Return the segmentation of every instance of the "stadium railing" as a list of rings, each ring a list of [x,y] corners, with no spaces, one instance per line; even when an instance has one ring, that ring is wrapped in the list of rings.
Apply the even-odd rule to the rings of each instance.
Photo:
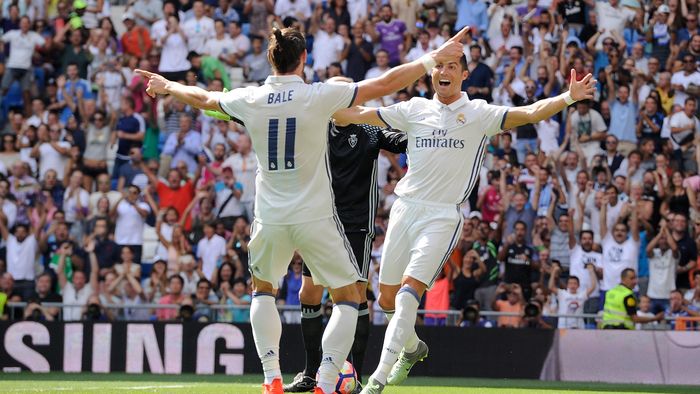
[[[145,309],[152,310],[175,309],[180,309],[182,305],[176,304],[105,304],[100,306],[105,309],[116,310],[130,310]],[[420,316],[428,315],[445,317],[445,326],[457,326],[462,316],[462,311],[456,310],[417,310]],[[667,317],[666,320],[676,320],[676,330],[697,330],[700,323],[700,318]],[[251,305],[229,305],[215,304],[206,306],[194,307],[195,311],[205,309],[220,311],[249,310]],[[579,318],[588,319],[596,322],[600,321],[601,315],[597,314],[583,313],[585,314],[555,314],[543,315],[542,317],[546,319],[551,318]],[[59,308],[59,316],[58,320],[62,321],[63,307],[84,308],[87,306],[83,304],[55,303],[45,302],[40,305],[50,308]],[[488,319],[493,320],[503,316],[523,316],[523,314],[508,312],[486,311],[480,311],[479,315]],[[300,305],[277,305],[278,310],[282,315],[286,312],[300,312]],[[29,304],[26,302],[8,302],[6,305],[11,312],[25,308]],[[9,313],[11,321],[16,316],[21,316],[23,313]],[[668,328],[662,325],[659,329]]]

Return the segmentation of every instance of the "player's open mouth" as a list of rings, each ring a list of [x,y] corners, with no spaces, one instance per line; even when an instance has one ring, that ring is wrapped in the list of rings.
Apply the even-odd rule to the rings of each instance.
[[[452,83],[451,82],[450,80],[442,79],[440,80],[439,81],[439,85],[442,86],[448,86]]]

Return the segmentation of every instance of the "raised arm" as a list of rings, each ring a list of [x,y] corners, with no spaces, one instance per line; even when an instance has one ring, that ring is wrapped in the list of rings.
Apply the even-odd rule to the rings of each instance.
[[[364,80],[358,83],[358,90],[354,103],[362,103],[379,98],[397,91],[409,85],[415,81],[438,64],[449,61],[457,61],[463,54],[463,46],[461,42],[463,38],[469,30],[468,25],[447,41],[439,48],[416,60],[391,69],[387,72],[376,78]]]
[[[608,199],[607,195],[602,197],[599,219],[600,221],[599,226],[600,224],[600,239],[603,240],[606,236],[608,231],[607,228],[607,211]]]
[[[595,86],[596,82],[591,74],[586,75],[581,81],[576,81],[576,74],[573,68],[570,73],[571,81],[569,91],[558,96],[538,101],[528,106],[510,108],[505,117],[503,129],[505,130],[528,124],[536,123],[549,118],[565,109],[569,105],[577,101],[588,99],[592,99],[595,92]]]
[[[630,205],[631,210],[632,210],[631,214],[630,223],[630,230],[632,237],[635,242],[640,242],[640,226],[637,207],[637,201],[633,201]]]
[[[597,287],[598,280],[595,269],[594,265],[591,263],[587,264],[586,265],[586,269],[588,272],[590,276],[590,284],[586,292],[587,297],[591,297],[590,296]]]

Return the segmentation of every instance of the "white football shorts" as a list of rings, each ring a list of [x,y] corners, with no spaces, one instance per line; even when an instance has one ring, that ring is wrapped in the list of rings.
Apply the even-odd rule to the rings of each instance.
[[[295,251],[299,252],[312,274],[315,283],[334,289],[355,283],[361,278],[359,267],[345,234],[341,223],[335,216],[309,222],[297,224],[263,224],[255,220],[252,225],[249,247],[249,269],[256,278],[269,282],[276,286],[281,278],[287,273],[288,267]]]
[[[400,285],[403,276],[408,276],[425,284],[431,288],[461,237],[463,217],[457,205],[442,204],[411,200],[404,198],[400,198],[392,205],[387,233],[385,239],[379,277],[380,283],[388,285]]]

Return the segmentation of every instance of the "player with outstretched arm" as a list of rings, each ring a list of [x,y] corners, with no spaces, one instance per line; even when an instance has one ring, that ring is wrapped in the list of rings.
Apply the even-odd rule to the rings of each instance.
[[[431,287],[460,238],[462,227],[462,217],[459,206],[467,199],[476,183],[489,138],[502,131],[549,118],[577,101],[592,98],[595,91],[595,81],[590,74],[577,83],[575,71],[571,69],[571,82],[569,91],[556,97],[542,100],[528,106],[512,108],[487,104],[484,100],[471,100],[459,88],[468,75],[466,57],[439,63],[431,71],[433,87],[436,93],[433,99],[417,98],[387,107],[378,108],[353,107],[335,114],[335,119],[345,123],[374,124],[404,131],[408,134],[408,172],[394,190],[399,197],[392,207],[380,269],[380,289],[379,304],[390,319],[386,332],[379,365],[361,392],[365,394],[381,393],[386,384],[401,384],[414,364],[428,356],[428,346],[417,337],[414,327],[419,303],[425,291]]]
[[[281,335],[281,322],[275,303],[276,285],[285,273],[295,250],[299,250],[318,284],[330,287],[335,306],[322,340],[323,354],[316,393],[333,393],[338,372],[350,350],[354,336],[360,298],[355,284],[360,277],[357,263],[334,210],[327,159],[327,125],[332,114],[341,109],[389,94],[413,82],[436,64],[458,59],[462,52],[461,38],[467,33],[464,29],[436,50],[418,60],[393,69],[379,77],[354,84],[306,84],[302,77],[307,57],[305,36],[297,30],[289,29],[274,29],[269,41],[268,58],[274,72],[262,86],[236,89],[226,93],[208,91],[170,81],[157,74],[142,70],[135,71],[148,79],[147,93],[152,96],[170,94],[176,99],[199,109],[224,112],[244,124],[249,132],[260,167],[256,180],[255,217],[249,249],[254,292],[251,304],[251,321],[256,347],[264,372],[263,393],[283,393],[282,377],[279,364],[279,343]]]

